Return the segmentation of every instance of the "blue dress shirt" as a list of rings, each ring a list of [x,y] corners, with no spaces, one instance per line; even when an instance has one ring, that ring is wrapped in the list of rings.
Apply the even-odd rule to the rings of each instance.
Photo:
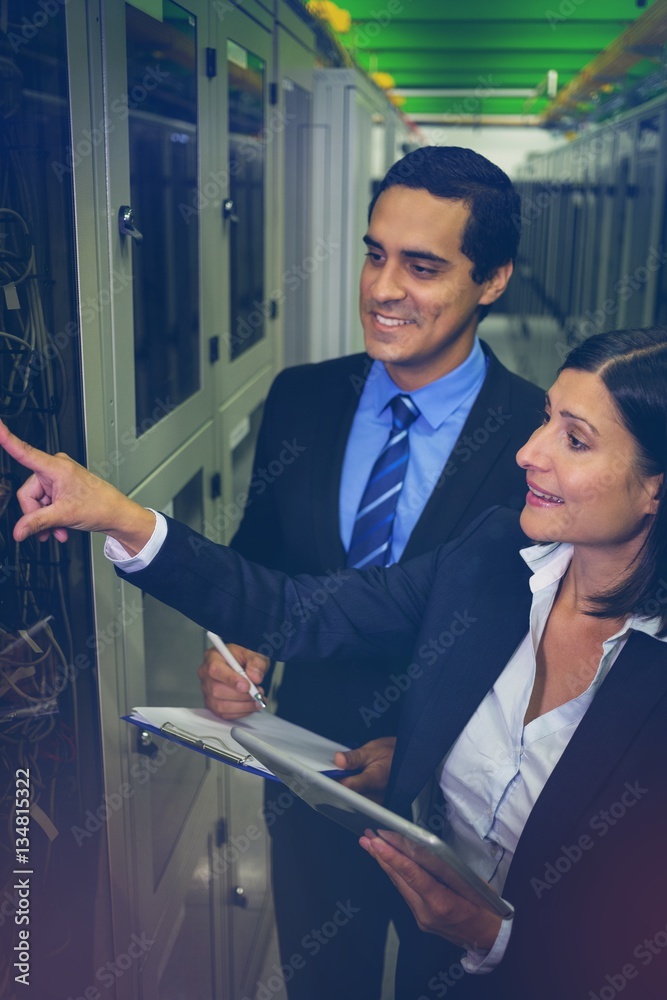
[[[410,455],[402,490],[399,496],[394,523],[390,563],[398,561],[456,443],[485,378],[488,361],[476,337],[473,348],[467,359],[453,371],[409,394],[420,410],[420,415],[409,430]],[[369,372],[349,434],[341,476],[339,499],[339,518],[340,536],[346,552],[349,548],[354,522],[365,487],[376,459],[388,439],[393,417],[388,403],[397,394],[403,392],[390,377],[382,362],[375,361]]]

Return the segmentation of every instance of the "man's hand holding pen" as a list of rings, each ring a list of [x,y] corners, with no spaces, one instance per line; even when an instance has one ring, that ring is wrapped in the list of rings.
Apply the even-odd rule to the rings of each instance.
[[[218,651],[212,648],[207,650],[198,672],[205,705],[211,711],[222,718],[228,720],[239,719],[261,709],[249,692],[251,680],[263,694],[261,684],[270,664],[269,658],[244,647],[230,643],[227,647],[244,669],[249,680],[245,679],[235,672]]]
[[[218,651],[212,648],[207,650],[198,672],[205,705],[212,712],[224,719],[231,720],[242,718],[258,710],[259,706],[250,694],[248,681],[235,672]],[[346,752],[340,752],[335,755],[334,763],[337,768],[360,772],[347,778],[341,779],[341,783],[377,802],[382,802],[387,785],[396,739],[392,737],[383,737]],[[270,658],[235,644],[228,645],[230,651],[244,669],[249,679],[263,691],[260,686],[270,666]]]

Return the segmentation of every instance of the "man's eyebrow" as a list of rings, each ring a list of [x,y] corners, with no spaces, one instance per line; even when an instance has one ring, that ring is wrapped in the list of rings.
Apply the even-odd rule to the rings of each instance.
[[[443,264],[449,264],[448,260],[429,251],[423,250],[403,250],[401,252],[402,256],[413,259],[427,260],[434,263]]]
[[[559,412],[561,416],[579,421],[584,423],[598,436],[600,436],[599,432],[596,427],[583,417],[575,414],[567,410],[560,410]],[[548,407],[551,405],[548,393],[545,393],[545,402]]]
[[[402,256],[412,259],[428,260],[434,263],[443,264],[449,264],[448,260],[437,255],[430,251],[417,249],[411,250],[401,250]],[[362,239],[366,245],[380,250],[384,250],[383,245],[366,234]]]

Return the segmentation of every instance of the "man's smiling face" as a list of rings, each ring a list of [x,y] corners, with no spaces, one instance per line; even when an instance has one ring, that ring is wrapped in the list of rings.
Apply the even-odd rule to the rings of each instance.
[[[398,185],[385,189],[376,202],[366,236],[367,254],[360,281],[360,311],[367,352],[375,359],[383,361],[395,383],[408,391],[439,378],[461,364],[471,351],[479,318],[478,306],[492,303],[502,293],[512,272],[512,264],[503,265],[486,283],[478,284],[472,278],[473,263],[460,249],[470,210],[463,202],[434,196],[424,189],[413,189]]]

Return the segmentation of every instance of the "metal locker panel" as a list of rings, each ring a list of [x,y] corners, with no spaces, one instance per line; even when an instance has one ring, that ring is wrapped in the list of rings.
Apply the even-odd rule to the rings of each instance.
[[[196,209],[203,179],[213,168],[200,124],[210,116],[210,93],[202,54],[208,33],[208,6],[201,0],[179,4],[163,0],[163,21],[118,0],[104,3],[105,119],[109,137],[107,202],[111,255],[111,307],[114,331],[113,369],[117,481],[126,492],[170,454],[176,444],[194,432],[211,410],[213,389],[210,367],[204,361],[204,346],[216,320],[203,276],[201,249],[212,221],[210,211]]]
[[[654,293],[655,278],[659,266],[656,223],[660,216],[659,203],[661,196],[661,178],[658,174],[660,147],[660,135],[661,115],[657,113],[640,117],[637,123],[637,136],[631,181],[632,210],[628,218],[628,234],[627,270],[623,288],[618,291],[623,301],[620,310],[620,321],[624,327],[639,327],[643,325],[647,297]]]
[[[277,32],[277,94],[285,124],[279,137],[275,183],[276,195],[276,227],[274,254],[280,264],[277,288],[280,300],[277,326],[282,348],[277,354],[285,366],[311,361],[311,301],[314,270],[327,264],[318,259],[322,254],[313,255],[311,206],[313,197],[312,130],[313,114],[313,58],[311,50],[279,26]]]
[[[271,34],[243,12],[239,7],[212,23],[213,39],[217,53],[216,101],[211,135],[215,172],[211,182],[211,201],[214,206],[214,239],[211,245],[211,267],[215,275],[216,334],[219,338],[220,361],[214,365],[217,401],[230,398],[265,366],[274,363],[276,348],[276,323],[272,304],[277,278],[272,250],[274,235],[275,191],[272,182],[278,138],[284,125],[278,109],[269,105],[269,84],[273,77],[273,50]]]
[[[368,207],[372,196],[372,176],[370,149],[374,115],[385,118],[390,112],[385,96],[357,71],[344,69],[315,71],[313,191],[313,239],[328,255],[326,266],[314,272],[312,327],[318,333],[312,349],[313,360],[321,360],[361,349],[363,339],[358,312],[358,286],[363,254],[362,237],[365,231]],[[351,253],[343,255],[340,248],[351,248]],[[391,165],[385,162],[384,171]]]

